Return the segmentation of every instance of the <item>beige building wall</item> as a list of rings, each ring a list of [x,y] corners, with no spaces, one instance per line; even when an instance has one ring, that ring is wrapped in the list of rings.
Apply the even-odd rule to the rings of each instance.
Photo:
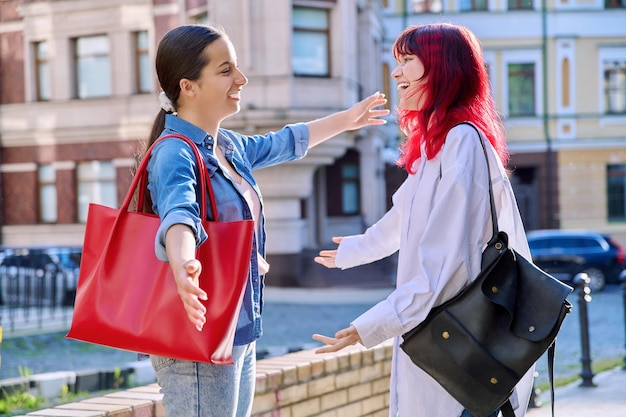
[[[535,186],[527,190],[540,208],[538,227],[589,228],[607,232],[626,244],[626,222],[608,221],[607,165],[624,164],[624,152],[626,145],[626,114],[606,114],[603,62],[608,59],[626,61],[626,8],[605,9],[604,2],[597,0],[547,0],[545,13],[540,1],[533,1],[533,9],[507,12],[508,2],[498,0],[488,3],[488,11],[461,12],[459,0],[443,0],[443,12],[434,19],[431,13],[410,13],[412,1],[392,0],[386,10],[387,29],[384,59],[393,67],[394,63],[389,50],[394,39],[405,26],[440,21],[456,23],[469,27],[480,39],[489,69],[495,99],[503,115],[511,156],[512,175],[521,170],[535,170]],[[508,116],[507,64],[517,62],[535,62],[535,85],[536,115],[522,118]]]
[[[135,94],[133,32],[147,31],[151,40],[149,53],[153,63],[157,43],[164,32],[177,25],[202,21],[223,26],[237,50],[239,64],[250,81],[242,93],[242,111],[224,122],[222,126],[250,135],[279,129],[286,124],[315,119],[345,108],[381,88],[381,55],[383,32],[382,13],[377,0],[300,1],[284,0],[259,1],[97,0],[61,0],[57,1],[19,2],[20,19],[3,28],[23,34],[25,103],[2,105],[0,120],[3,148],[16,150],[32,146],[74,146],[82,152],[80,156],[66,152],[55,163],[59,166],[75,168],[76,158],[99,159],[103,155],[88,151],[92,144],[110,145],[121,150],[113,160],[117,170],[128,177],[159,108],[156,79],[153,94]],[[278,256],[294,257],[306,248],[314,248],[329,242],[336,232],[335,224],[340,223],[345,233],[360,233],[366,223],[370,224],[382,216],[386,208],[383,152],[389,137],[382,129],[372,128],[343,134],[311,150],[304,160],[258,171],[256,176],[263,192],[268,228],[268,254]],[[294,77],[292,67],[292,9],[294,5],[329,9],[330,77]],[[76,99],[74,90],[71,39],[89,35],[107,35],[110,45],[111,97]],[[322,185],[324,167],[341,157],[350,147],[361,151],[362,212],[352,218],[334,219],[326,216],[326,199]],[[81,245],[85,224],[26,224],[4,225],[2,232],[2,244],[7,246],[38,245]],[[36,101],[33,42],[48,41],[49,51],[51,98],[46,102]],[[5,163],[0,169],[4,173],[26,172],[36,177],[37,158],[27,163]],[[193,9],[186,11],[185,4],[194,4]],[[125,184],[129,178],[119,178]]]

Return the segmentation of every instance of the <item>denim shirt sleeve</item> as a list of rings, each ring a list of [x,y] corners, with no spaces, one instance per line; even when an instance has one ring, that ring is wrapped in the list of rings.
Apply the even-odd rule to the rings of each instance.
[[[163,261],[167,261],[165,245],[165,237],[169,228],[176,224],[185,224],[191,228],[196,238],[197,246],[205,240],[207,235],[201,224],[199,206],[196,197],[197,187],[197,168],[194,154],[188,145],[179,140],[166,140],[154,146],[148,165],[148,186],[153,202],[153,211],[159,215],[161,222],[155,240],[155,251],[157,258]]]
[[[270,132],[265,135],[245,136],[241,136],[243,149],[240,150],[245,153],[252,169],[258,169],[273,166],[288,161],[299,159],[305,156],[308,150],[309,138],[309,130],[305,123],[297,123],[288,125],[276,132]]]

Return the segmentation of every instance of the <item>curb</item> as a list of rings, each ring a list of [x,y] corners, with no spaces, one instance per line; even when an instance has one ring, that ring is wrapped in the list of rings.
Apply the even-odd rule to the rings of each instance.
[[[37,374],[26,377],[11,378],[0,380],[0,398],[4,398],[8,395],[24,391],[26,387],[32,395],[50,399],[58,398],[65,392],[76,393],[115,389],[129,387],[131,379],[133,385],[148,385],[156,381],[150,361],[145,360],[127,363],[121,367],[106,369],[99,369],[72,371],[61,371]]]

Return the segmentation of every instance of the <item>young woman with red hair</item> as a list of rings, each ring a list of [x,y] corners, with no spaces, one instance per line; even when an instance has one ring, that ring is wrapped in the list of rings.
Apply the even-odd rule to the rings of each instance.
[[[406,136],[398,163],[410,174],[393,197],[393,207],[375,224],[360,235],[332,238],[340,246],[335,250],[323,250],[315,260],[326,267],[348,268],[372,262],[398,252],[397,286],[390,295],[354,320],[348,328],[339,331],[332,337],[315,334],[313,338],[327,345],[318,349],[318,353],[333,352],[356,343],[371,347],[389,339],[394,338],[394,352],[390,385],[390,417],[472,417],[469,413],[426,373],[416,366],[399,347],[402,335],[422,322],[431,309],[454,296],[481,271],[481,254],[492,234],[488,183],[491,178],[500,229],[508,233],[511,246],[528,259],[530,255],[522,222],[511,185],[504,167],[508,157],[504,130],[491,95],[488,77],[479,41],[468,29],[457,25],[440,23],[409,27],[396,40],[393,51],[398,66],[391,72],[397,84],[399,99],[398,109],[399,123]],[[519,383],[511,399],[516,417],[525,415],[531,391],[534,368]],[[484,137],[491,173],[490,179],[480,137]],[[500,410],[494,410],[492,416],[497,416]]]

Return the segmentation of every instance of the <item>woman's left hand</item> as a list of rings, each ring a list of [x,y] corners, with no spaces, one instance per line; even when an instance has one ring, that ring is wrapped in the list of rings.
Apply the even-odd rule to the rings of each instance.
[[[341,330],[336,333],[334,338],[318,334],[314,334],[312,338],[327,345],[320,348],[315,351],[316,354],[325,353],[336,352],[346,347],[359,343],[363,343],[355,327],[351,325],[350,327]]]
[[[324,266],[328,268],[337,268],[335,261],[337,254],[337,250],[322,250],[317,257],[313,258],[315,262]],[[332,240],[335,243],[340,244],[344,237],[333,237]]]
[[[384,93],[377,92],[360,101],[345,111],[346,111],[348,123],[346,130],[353,130],[372,125],[381,125],[386,123],[386,120],[380,118],[386,116],[390,113],[390,109],[374,109],[384,105],[387,103]]]
[[[383,125],[387,120],[380,118],[390,113],[389,109],[374,109],[377,107],[382,106],[388,102],[383,93],[377,92],[362,100],[345,110],[340,111],[319,119],[314,120],[306,123],[309,131],[309,149],[316,146],[330,138],[343,132],[350,130],[354,130],[373,125]]]

